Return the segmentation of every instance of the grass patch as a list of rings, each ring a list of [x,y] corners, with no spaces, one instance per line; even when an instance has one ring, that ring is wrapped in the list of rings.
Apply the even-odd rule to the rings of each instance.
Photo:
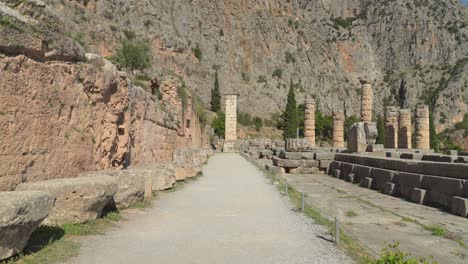
[[[349,217],[354,217],[358,216],[358,214],[352,210],[348,210],[346,213],[346,216]]]
[[[140,201],[133,204],[128,207],[131,209],[140,209],[151,208],[152,206],[152,201],[142,200],[144,201]]]
[[[428,226],[424,225],[424,229],[430,231],[432,235],[437,236],[443,237],[447,235],[448,231],[443,227],[439,225]]]

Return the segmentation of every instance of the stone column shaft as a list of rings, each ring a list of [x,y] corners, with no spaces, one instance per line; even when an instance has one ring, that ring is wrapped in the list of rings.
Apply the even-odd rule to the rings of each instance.
[[[333,121],[334,119],[333,126],[333,147],[338,148],[344,148],[344,119],[345,119],[343,111],[333,111]]]
[[[225,131],[225,140],[228,141],[236,141],[237,139],[237,95],[226,95],[226,110]]]
[[[430,141],[429,118],[429,107],[426,105],[418,105],[416,109],[416,125],[415,123],[416,131],[416,140],[415,144],[417,149],[421,149],[426,150],[430,149]]]
[[[373,92],[371,84],[365,83],[362,85],[361,106],[361,121],[366,123],[371,122],[372,122],[372,117],[373,97]]]
[[[315,114],[316,108],[315,103],[314,101],[310,99],[306,99],[305,106],[305,127],[304,136],[307,141],[309,141],[312,147],[315,147],[316,134],[315,133]]]
[[[386,116],[386,120],[385,124],[386,130],[385,145],[384,143],[385,148],[394,148],[392,149],[398,148],[398,129],[399,113],[397,108],[392,106],[388,107],[387,106]]]
[[[398,148],[403,149],[411,149],[412,147],[412,141],[411,114],[411,110],[409,109],[401,109],[399,112],[399,129],[398,144]]]

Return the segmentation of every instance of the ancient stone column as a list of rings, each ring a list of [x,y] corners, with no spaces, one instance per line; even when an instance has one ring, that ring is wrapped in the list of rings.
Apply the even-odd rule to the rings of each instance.
[[[307,141],[309,141],[312,147],[315,147],[315,136],[316,138],[315,131],[315,114],[316,108],[314,100],[310,98],[306,98],[305,107],[305,127],[304,136]]]
[[[236,141],[237,139],[237,131],[236,133],[237,125],[237,95],[233,94],[230,94],[226,95],[226,110],[225,131],[225,141]]]
[[[334,119],[333,126],[333,147],[338,148],[343,148],[344,146],[344,119],[345,119],[343,111],[334,110],[333,113],[333,121]]]
[[[411,110],[409,109],[401,109],[399,112],[399,129],[398,144],[398,148],[403,149],[411,149],[412,147],[412,141],[411,116]]]
[[[365,123],[372,122],[372,117],[373,97],[373,92],[371,84],[367,83],[367,81],[361,81],[362,85],[361,106],[361,121]]]
[[[385,124],[386,130],[386,134],[384,147],[387,148],[391,148],[393,149],[398,148],[398,129],[399,113],[397,108],[392,106],[386,108],[386,120]]]
[[[416,125],[415,123],[416,131],[416,140],[415,144],[417,149],[421,149],[426,150],[430,149],[430,141],[429,118],[429,107],[426,105],[418,105],[416,109]]]

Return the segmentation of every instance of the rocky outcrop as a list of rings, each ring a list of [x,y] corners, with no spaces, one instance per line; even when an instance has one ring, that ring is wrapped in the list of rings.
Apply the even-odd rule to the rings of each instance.
[[[196,176],[202,172],[202,165],[207,162],[208,158],[211,154],[211,150],[208,148],[186,148],[188,149],[183,149],[175,151],[174,156],[174,161],[176,180],[180,181],[188,178]]]
[[[0,190],[13,190],[19,183],[58,178],[74,177],[81,172],[99,170],[120,169],[130,166],[140,166],[172,161],[174,150],[188,146],[202,146],[208,143],[207,131],[198,117],[188,96],[185,110],[178,104],[159,100],[141,88],[132,85],[124,73],[118,71],[112,64],[98,56],[89,54],[87,63],[73,64],[61,62],[42,63],[23,56],[0,58],[0,98],[2,102],[0,106],[0,151]],[[171,91],[177,91],[182,85],[180,81],[171,77],[163,80],[164,87]]]
[[[99,176],[101,177],[85,177],[69,179],[58,179],[29,183],[20,184],[15,191],[27,191],[38,190],[48,192],[55,196],[56,200],[55,204],[51,212],[43,222],[43,224],[50,225],[59,225],[69,223],[81,223],[101,217],[102,212],[104,208],[111,200],[118,189],[117,181],[111,177]]]
[[[115,207],[119,209],[126,208],[138,202],[143,201],[145,192],[145,185],[148,181],[152,181],[152,187],[154,191],[159,191],[171,188],[176,181],[175,173],[175,169],[172,163],[162,163],[141,167],[133,167],[123,170],[114,170],[90,172],[80,174],[79,177],[99,177],[106,176],[114,178],[118,185],[118,189],[109,205],[110,208]]]
[[[40,191],[23,191],[19,192],[0,192],[0,261],[20,253],[26,245],[31,234],[36,228],[48,215],[54,205],[55,198],[51,194]]]

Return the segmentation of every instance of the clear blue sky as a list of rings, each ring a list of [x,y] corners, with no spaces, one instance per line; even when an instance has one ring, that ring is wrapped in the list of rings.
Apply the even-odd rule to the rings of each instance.
[[[462,2],[466,5],[468,5],[468,0],[462,0]]]

